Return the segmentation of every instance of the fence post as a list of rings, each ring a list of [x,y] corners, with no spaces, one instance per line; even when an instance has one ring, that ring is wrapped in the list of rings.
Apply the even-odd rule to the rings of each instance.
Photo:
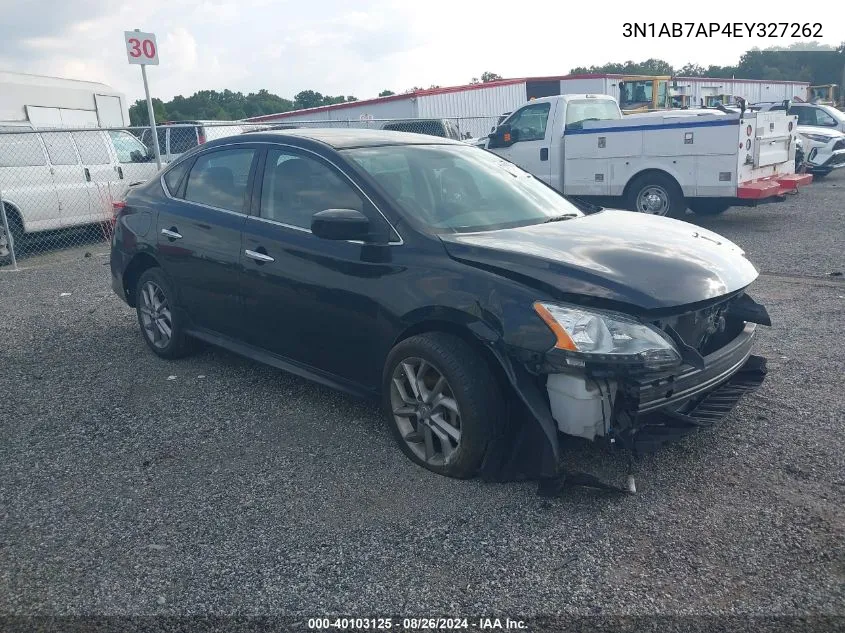
[[[13,270],[17,270],[14,241],[10,230],[7,216],[2,196],[2,191],[0,191],[0,216],[2,219],[2,224],[6,237],[10,253],[10,257],[13,269]]]

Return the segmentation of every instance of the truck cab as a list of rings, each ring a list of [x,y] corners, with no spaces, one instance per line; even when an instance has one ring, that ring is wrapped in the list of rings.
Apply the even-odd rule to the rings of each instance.
[[[536,99],[510,114],[489,137],[486,148],[516,164],[558,190],[563,191],[562,168],[563,151],[560,142],[562,132],[581,129],[586,121],[620,120],[623,116],[619,106],[612,97],[604,95],[566,95]]]

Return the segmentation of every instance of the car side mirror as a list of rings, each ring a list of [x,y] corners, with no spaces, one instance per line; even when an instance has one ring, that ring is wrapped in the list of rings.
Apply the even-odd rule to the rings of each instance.
[[[512,130],[510,124],[501,124],[489,136],[490,141],[489,148],[508,147],[519,141],[518,140],[518,130]]]
[[[328,209],[315,213],[312,217],[311,230],[314,235],[323,239],[334,240],[365,240],[370,237],[370,220],[360,211],[349,209]]]
[[[147,158],[140,150],[132,150],[130,153],[130,158],[131,162],[135,163],[139,163],[146,162]]]

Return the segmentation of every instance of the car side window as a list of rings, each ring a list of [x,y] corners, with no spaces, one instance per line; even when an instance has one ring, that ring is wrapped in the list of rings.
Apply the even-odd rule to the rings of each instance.
[[[255,153],[255,149],[229,149],[214,151],[198,156],[188,176],[184,200],[236,212],[243,212],[245,204],[250,170]]]
[[[41,133],[51,162],[54,166],[67,165],[75,165],[79,164],[79,159],[71,137],[68,133],[58,132],[54,132],[48,133]]]
[[[527,106],[516,112],[508,121],[512,133],[516,132],[515,138],[516,142],[542,140],[545,138],[547,124],[550,111],[550,103],[546,102]]]
[[[35,133],[23,133],[21,134],[6,134],[0,135],[0,167],[33,166],[45,166],[47,162],[44,152]]]
[[[823,110],[819,109],[816,109],[817,125],[821,126],[825,126],[834,127],[838,125],[836,119]]]
[[[328,209],[352,209],[364,212],[364,202],[359,192],[342,176],[326,164],[312,157],[296,154],[288,150],[270,149],[267,154],[262,184],[260,217],[296,227],[310,229],[313,214]]]
[[[191,161],[192,160],[188,159],[177,164],[168,170],[164,175],[164,179],[167,189],[171,196],[178,197],[182,197],[179,194],[180,185],[190,165]]]
[[[109,134],[119,162],[122,163],[128,163],[147,162],[148,151],[145,145],[138,140],[135,136],[123,131],[111,131]]]
[[[73,138],[77,146],[83,165],[97,165],[110,164],[111,160],[101,132],[72,132]]]
[[[802,107],[793,107],[789,109],[789,114],[798,116],[798,121],[796,122],[800,125],[815,125],[815,116],[812,108]]]

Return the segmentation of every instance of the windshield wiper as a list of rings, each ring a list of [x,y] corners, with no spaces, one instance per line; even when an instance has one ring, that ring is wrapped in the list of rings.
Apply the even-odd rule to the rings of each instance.
[[[543,221],[543,223],[548,223],[561,221],[566,220],[573,218],[580,217],[580,214],[568,213],[569,214],[564,214],[557,216],[551,217]]]

